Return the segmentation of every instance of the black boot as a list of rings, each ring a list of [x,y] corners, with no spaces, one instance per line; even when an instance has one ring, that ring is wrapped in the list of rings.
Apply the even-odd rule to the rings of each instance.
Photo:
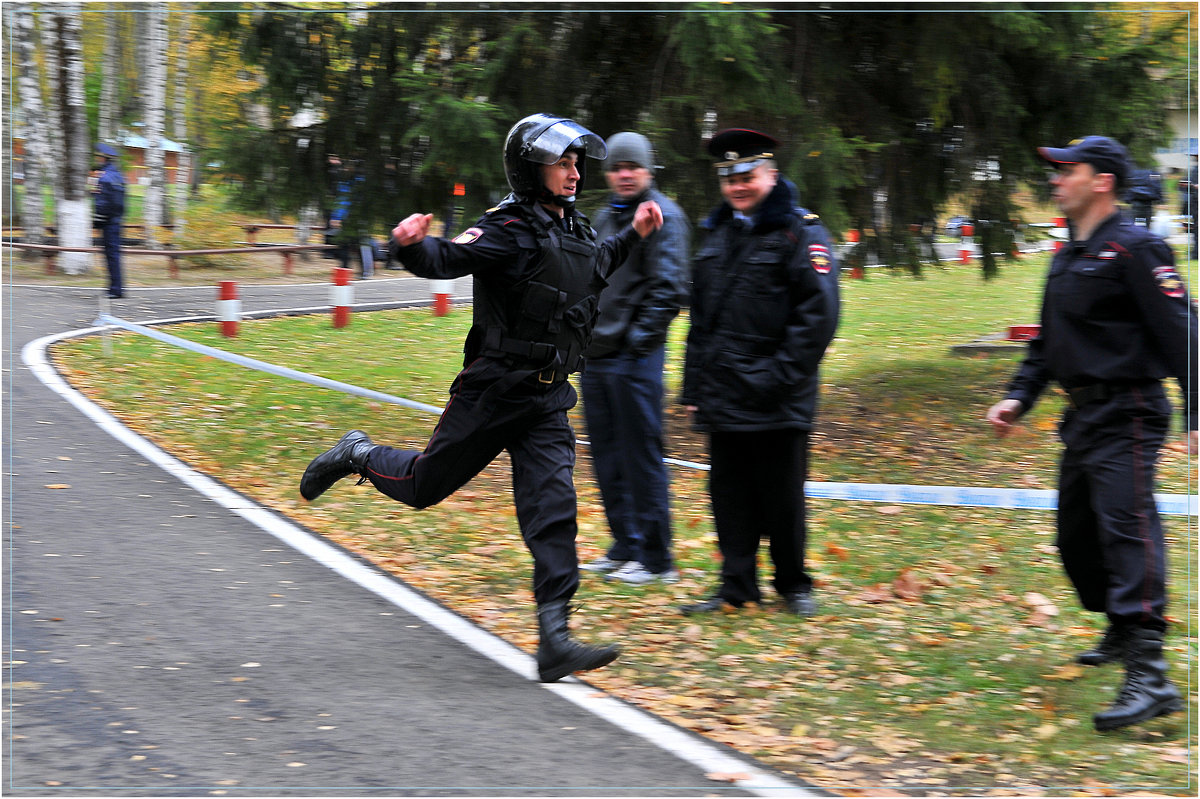
[[[537,662],[540,681],[545,683],[554,682],[574,672],[596,669],[613,662],[619,654],[617,646],[599,647],[585,646],[571,639],[568,628],[568,603],[564,599],[539,605],[537,610],[538,614],[540,638],[537,655]]]
[[[366,433],[360,430],[350,430],[332,448],[313,459],[305,470],[300,482],[300,493],[307,501],[312,501],[324,492],[337,481],[352,474],[361,474],[366,466],[370,451],[374,446]]]
[[[1166,676],[1167,664],[1162,652],[1163,632],[1158,630],[1136,627],[1130,628],[1127,638],[1125,656],[1126,672],[1125,679],[1117,698],[1112,706],[1094,716],[1096,730],[1104,731],[1138,723],[1183,709],[1179,691]]]
[[[1083,665],[1095,666],[1122,660],[1125,654],[1126,642],[1126,631],[1124,627],[1110,622],[1101,639],[1093,648],[1079,654],[1076,658],[1076,662]]]

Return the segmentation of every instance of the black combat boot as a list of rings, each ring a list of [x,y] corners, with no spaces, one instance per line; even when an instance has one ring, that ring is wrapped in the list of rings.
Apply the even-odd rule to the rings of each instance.
[[[539,605],[537,610],[538,614],[540,638],[537,655],[538,672],[540,681],[545,683],[554,682],[574,672],[596,669],[611,663],[620,654],[617,646],[595,647],[583,645],[571,639],[568,627],[568,603],[564,599]]]
[[[1126,673],[1124,682],[1112,707],[1093,716],[1096,730],[1104,731],[1134,724],[1181,710],[1183,705],[1179,691],[1166,676],[1167,664],[1162,651],[1163,631],[1139,627],[1129,628],[1126,642],[1125,657]]]
[[[1110,622],[1101,639],[1093,648],[1079,654],[1076,658],[1076,662],[1083,665],[1095,666],[1122,660],[1125,654],[1126,640],[1126,629],[1120,625]]]
[[[360,430],[350,430],[332,448],[313,459],[305,470],[300,482],[300,494],[310,502],[323,493],[337,481],[352,474],[361,474],[366,467],[369,455],[374,446],[366,433]]]

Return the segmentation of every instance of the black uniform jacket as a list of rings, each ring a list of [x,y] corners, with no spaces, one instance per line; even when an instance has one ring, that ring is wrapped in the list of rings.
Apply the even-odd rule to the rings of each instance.
[[[1150,382],[1169,377],[1177,378],[1185,396],[1187,429],[1197,429],[1197,316],[1184,283],[1176,269],[1172,250],[1161,238],[1117,213],[1102,223],[1088,241],[1067,243],[1053,258],[1043,297],[1040,335],[1031,341],[1026,359],[1010,386],[1007,398],[1016,399],[1028,410],[1052,379],[1069,390],[1103,383],[1112,386]]]
[[[431,236],[409,246],[391,245],[394,257],[415,275],[431,279],[452,279],[470,274],[474,276],[474,293],[478,297],[502,298],[522,291],[524,283],[537,272],[539,257],[537,230],[509,200],[486,214],[472,226],[451,240]],[[634,229],[630,226],[596,244],[595,271],[604,280],[625,260],[632,247],[640,238]],[[526,212],[530,210],[545,224],[557,226],[569,236],[591,241],[593,235],[586,218],[571,208],[565,209],[565,217],[560,220],[536,203],[524,203]],[[476,327],[492,324],[494,320],[477,318],[481,305],[476,303]]]
[[[814,215],[794,208],[788,183],[780,179],[746,231],[726,203],[717,209],[704,225],[712,230],[694,258],[691,316],[681,403],[696,406],[695,426],[702,431],[754,431],[776,429],[811,429],[817,400],[819,364],[836,331],[839,312],[838,269],[828,233]]]

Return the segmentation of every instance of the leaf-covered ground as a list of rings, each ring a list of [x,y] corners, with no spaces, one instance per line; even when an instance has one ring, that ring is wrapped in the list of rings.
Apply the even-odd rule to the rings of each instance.
[[[575,621],[580,639],[620,642],[624,655],[611,666],[585,676],[599,688],[816,785],[847,793],[1046,794],[1195,794],[1195,518],[1169,517],[1172,629],[1167,645],[1175,679],[1189,695],[1188,712],[1103,735],[1092,731],[1091,714],[1109,704],[1120,681],[1120,667],[1082,668],[1071,659],[1097,635],[1103,621],[1079,610],[1053,547],[1053,517],[1045,512],[811,501],[809,557],[822,610],[814,619],[792,618],[777,602],[711,618],[682,617],[675,606],[712,591],[717,565],[704,473],[680,467],[672,471],[676,550],[683,578],[672,586],[621,587],[585,574]],[[300,500],[296,487],[305,464],[349,428],[365,428],[376,441],[422,448],[435,422],[431,416],[290,382],[122,334],[109,358],[95,339],[58,346],[55,360],[72,381],[127,422],[188,462],[380,565],[528,652],[537,647],[526,552],[516,526],[505,457],[437,508],[415,512],[347,479],[311,505]],[[1048,395],[1016,437],[996,443],[982,419],[1018,362],[1012,357],[967,359],[948,356],[949,346],[1034,319],[1045,259],[1007,266],[1002,279],[984,285],[974,270],[947,267],[918,280],[881,274],[844,284],[844,316],[837,340],[825,363],[820,425],[814,441],[812,480],[1054,488],[1058,444],[1053,433],[1062,398]],[[173,327],[178,336],[439,406],[460,360],[459,347],[469,320],[465,310],[439,320],[420,310],[355,315],[351,327],[337,332],[321,317],[253,321],[233,340],[220,339],[213,324]],[[609,535],[585,448],[579,448],[580,558],[602,554]],[[668,396],[669,454],[703,463],[705,446]],[[1195,492],[1194,467],[1177,443],[1163,453],[1160,491]],[[686,317],[674,329],[667,390],[676,391]],[[343,358],[348,340],[373,344]]]

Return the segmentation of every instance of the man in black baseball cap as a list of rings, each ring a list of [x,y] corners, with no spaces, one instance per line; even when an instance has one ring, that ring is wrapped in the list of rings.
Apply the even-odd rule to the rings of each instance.
[[[1172,410],[1161,381],[1169,377],[1178,381],[1184,401],[1184,424],[1191,453],[1200,449],[1197,431],[1198,380],[1193,361],[1198,321],[1170,247],[1156,234],[1124,217],[1117,202],[1119,186],[1130,176],[1126,149],[1108,137],[1088,136],[1062,148],[1039,148],[1039,156],[1057,167],[1050,179],[1053,199],[1070,223],[1070,242],[1054,255],[1043,293],[1040,334],[1031,341],[1025,359],[1003,398],[986,415],[1001,438],[1030,410],[1052,381],[1060,384],[1069,401],[1058,430],[1065,447],[1060,461],[1056,543],[1065,571],[1085,609],[1105,615],[1108,625],[1099,643],[1076,658],[1083,665],[1123,662],[1127,675],[1113,705],[1093,716],[1097,730],[1111,730],[1182,710],[1186,704],[1168,676],[1163,644],[1167,627],[1164,531],[1154,497],[1156,460],[1170,428]]]

